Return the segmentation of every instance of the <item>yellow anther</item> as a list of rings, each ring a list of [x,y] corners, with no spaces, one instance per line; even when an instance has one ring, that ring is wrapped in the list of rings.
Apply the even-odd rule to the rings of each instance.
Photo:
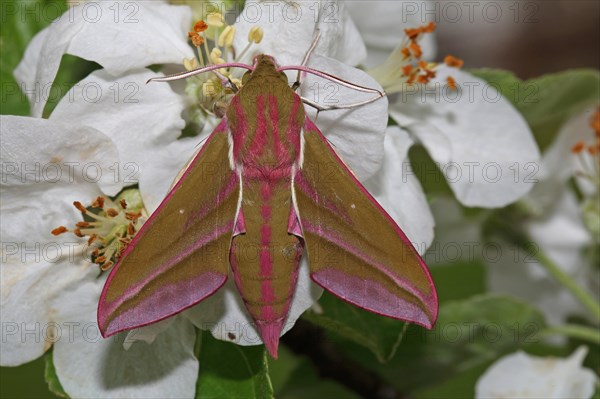
[[[224,26],[224,20],[222,14],[215,12],[216,13],[211,13],[207,15],[206,20],[207,25],[210,27],[216,28],[220,28]]]
[[[186,69],[186,70],[190,71],[198,68],[198,66],[197,59],[195,58],[188,59],[184,58],[183,63],[183,64]]]
[[[212,63],[215,64],[220,64],[225,63],[224,59],[222,57],[221,59],[222,52],[221,50],[217,48],[213,48],[210,54],[210,58]]]
[[[263,38],[264,34],[264,32],[262,28],[258,26],[253,26],[250,30],[248,34],[248,40],[251,44],[252,42],[257,44],[261,42]]]
[[[233,26],[227,26],[220,35],[219,37],[218,44],[220,47],[231,47],[234,39],[235,33],[235,27]]]

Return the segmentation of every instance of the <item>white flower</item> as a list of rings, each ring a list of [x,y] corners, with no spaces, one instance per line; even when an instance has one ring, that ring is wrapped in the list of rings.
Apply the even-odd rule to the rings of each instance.
[[[557,282],[532,257],[538,250],[543,252],[564,272],[591,292],[598,292],[599,282],[591,277],[593,268],[592,260],[584,255],[584,249],[598,240],[597,235],[586,223],[587,202],[580,204],[568,183],[569,178],[576,177],[582,192],[587,193],[588,198],[594,198],[598,189],[598,175],[592,164],[598,161],[598,154],[595,159],[588,152],[574,153],[573,149],[580,143],[594,143],[595,137],[590,121],[595,109],[591,107],[568,120],[560,130],[555,140],[543,155],[539,171],[536,177],[539,181],[531,192],[521,202],[534,217],[524,223],[523,228],[536,245],[529,248],[531,253],[522,253],[519,263],[510,262],[500,265],[490,265],[488,278],[490,289],[515,295],[526,298],[537,305],[545,314],[550,324],[559,324],[565,321],[568,315],[574,313],[585,314],[580,303],[568,291],[561,289]],[[591,204],[598,203],[594,199]]]
[[[524,175],[530,166],[536,166],[539,159],[539,151],[529,127],[523,118],[507,100],[501,96],[495,88],[467,73],[440,68],[433,82],[435,90],[430,92],[420,90],[412,94],[404,93],[399,94],[399,100],[390,106],[390,115],[399,125],[407,130],[424,146],[443,173],[450,187],[460,202],[467,206],[493,208],[505,206],[517,200],[533,188],[533,182],[525,180]],[[457,92],[450,90],[443,83],[449,74],[454,76],[457,86]]]
[[[584,137],[593,138],[593,134],[588,125],[591,112],[587,111],[584,118],[579,115],[566,123],[555,141],[543,156],[538,174],[534,176],[537,182],[533,190],[519,202],[520,214],[507,222],[516,230],[532,241],[524,243],[517,243],[501,234],[483,237],[482,224],[486,222],[481,217],[474,219],[463,213],[457,202],[442,197],[432,204],[438,229],[436,239],[439,243],[436,249],[459,243],[465,261],[483,260],[487,267],[487,288],[491,291],[523,298],[543,312],[549,325],[559,325],[564,323],[569,315],[575,314],[586,315],[583,305],[539,263],[537,257],[541,251],[577,283],[592,293],[598,293],[598,278],[592,278],[593,263],[582,251],[594,242],[593,237],[584,222],[582,208],[566,181],[575,171],[568,166],[578,158],[571,151],[572,146]],[[468,249],[475,243],[474,252]],[[583,120],[587,123],[573,123]],[[572,171],[564,173],[565,168]],[[563,157],[556,157],[559,152]]]
[[[95,127],[115,141],[123,163],[118,165],[127,184],[139,182],[147,209],[152,211],[163,196],[172,181],[158,181],[143,170],[152,166],[155,158],[166,147],[174,144],[185,124],[181,116],[185,101],[166,85],[145,85],[148,78],[160,76],[144,67],[164,63],[181,63],[183,58],[192,56],[193,52],[185,42],[191,19],[188,7],[166,5],[161,2],[136,2],[135,24],[120,20],[115,24],[113,7],[123,7],[125,3],[98,2],[93,7],[99,7],[99,19],[91,19],[84,4],[74,7],[55,22],[35,36],[26,51],[23,59],[15,71],[15,76],[27,93],[31,104],[32,116],[40,117],[47,101],[47,89],[54,79],[63,54],[75,55],[100,64],[104,68],[94,72],[79,82],[64,96],[49,118]],[[177,146],[183,151],[182,158],[191,155],[195,144],[190,141],[187,146]],[[178,167],[184,166],[186,160],[181,158]]]
[[[398,47],[399,40],[404,36],[404,29],[413,28],[431,22],[436,14],[423,11],[435,7],[434,2],[427,1],[417,2],[405,0],[385,1],[359,0],[345,2],[347,8],[359,31],[367,47],[367,58],[361,63],[369,68],[382,64],[388,57],[390,53]],[[433,58],[436,52],[436,45],[433,34],[422,38],[423,59],[429,60]]]
[[[3,166],[1,221],[0,226],[3,238],[1,274],[1,306],[5,340],[1,346],[2,366],[15,366],[36,359],[54,344],[53,359],[59,379],[66,392],[75,397],[126,397],[138,395],[146,397],[193,396],[199,363],[193,354],[194,332],[192,325],[180,321],[151,346],[141,343],[127,352],[122,350],[122,335],[112,340],[102,340],[96,324],[95,311],[103,279],[98,279],[99,269],[84,257],[86,248],[80,240],[64,235],[53,237],[49,231],[68,220],[80,220],[80,214],[73,206],[73,201],[117,194],[122,186],[111,168],[120,161],[117,147],[108,137],[93,127],[37,118],[2,116],[0,126],[2,144],[1,159]]]
[[[582,221],[577,202],[573,192],[563,191],[558,198],[554,197],[554,206],[552,211],[523,224],[521,228],[526,232],[531,240],[524,250],[504,241],[494,244],[501,245],[502,257],[487,263],[487,285],[489,290],[508,294],[525,299],[543,312],[549,325],[559,325],[565,323],[570,315],[575,314],[586,315],[585,310],[579,301],[566,289],[550,275],[544,267],[540,265],[536,257],[540,251],[546,254],[565,272],[583,287],[596,284],[590,277],[590,262],[583,256],[582,249],[591,243],[591,238]]]
[[[585,347],[580,347],[569,357],[565,359],[547,358],[532,356],[520,351],[502,358],[492,365],[479,379],[476,385],[476,398],[480,399],[521,398],[539,398],[566,399],[577,398],[586,399],[593,397],[597,376],[592,370],[581,367],[589,349]]]
[[[583,213],[592,212],[588,217],[591,221],[599,212],[597,203],[600,190],[600,149],[598,141],[600,137],[600,105],[589,107],[579,114],[572,117],[561,128],[555,140],[544,154],[539,173],[540,183],[524,201],[538,214],[544,213],[551,209],[553,205],[552,197],[567,189],[566,182],[573,177],[583,196],[592,206],[582,209]],[[597,222],[595,226],[589,225],[590,230],[597,238],[599,233]]]

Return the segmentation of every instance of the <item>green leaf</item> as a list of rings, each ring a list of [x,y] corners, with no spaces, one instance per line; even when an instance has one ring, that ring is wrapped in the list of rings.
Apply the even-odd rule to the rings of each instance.
[[[349,304],[325,292],[319,302],[323,312],[317,313],[313,311],[306,312],[303,317],[336,335],[350,340],[369,349],[376,357],[379,362],[384,363],[392,358],[402,339],[407,323],[371,313]]]
[[[296,370],[297,370],[301,363],[301,358],[297,356],[284,345],[280,345],[278,349],[278,358],[275,359],[268,357],[269,374],[276,397],[280,398],[280,392],[287,384]]]
[[[68,394],[64,390],[57,376],[55,367],[53,363],[53,348],[44,354],[45,367],[44,376],[48,386],[48,389],[58,397],[69,398]]]
[[[482,261],[478,261],[468,262],[460,261],[447,264],[437,264],[429,269],[437,290],[439,302],[444,303],[451,300],[457,300],[469,298],[475,295],[482,294],[486,291],[485,283],[486,267]],[[437,256],[444,251],[444,246],[435,240],[430,249]],[[429,261],[427,253],[424,260]]]
[[[325,292],[319,302],[323,312],[308,311],[303,315],[305,319],[325,329],[333,335],[352,341],[369,349],[375,356],[379,362],[384,363],[392,358],[401,342],[406,328],[406,323],[371,313],[349,304]],[[437,287],[440,301],[466,298],[485,292],[485,269],[482,263],[457,263],[449,265],[431,268],[432,275]]]
[[[537,343],[541,338],[541,332],[545,326],[544,317],[540,312],[524,302],[519,301],[510,297],[490,294],[475,297],[465,301],[451,302],[441,308],[438,322],[429,341],[433,338],[435,345],[431,349],[442,355],[439,360],[447,365],[453,364],[455,368],[463,370],[486,361],[494,360],[503,354],[511,352],[523,345]]]
[[[202,333],[202,337],[199,360],[200,364],[200,370],[196,388],[196,398],[256,398],[261,399],[273,397],[273,390],[268,373],[267,355],[264,346],[241,346],[231,343],[218,340],[214,338],[208,333]]]
[[[311,363],[307,360],[301,360],[298,366],[291,375],[286,385],[281,388],[277,393],[277,399],[302,399],[325,398],[358,399],[362,397],[341,385],[331,380],[325,380],[320,378]]]
[[[0,398],[24,399],[35,398],[55,398],[55,395],[49,390],[48,385],[44,379],[44,375],[45,361],[43,356],[33,361],[14,367],[0,367]]]
[[[416,391],[411,395],[416,399],[438,399],[461,398],[471,398],[475,397],[475,387],[476,383],[479,378],[491,364],[491,362],[488,364],[484,364],[480,366],[469,369],[437,385]]]
[[[558,73],[545,75],[538,78],[524,81],[516,77],[513,73],[501,70],[485,69],[477,69],[468,71],[485,80],[500,90],[503,95],[514,104],[523,115],[532,129],[541,148],[546,148],[553,140],[560,127],[571,117],[581,111],[586,107],[597,103],[600,96],[600,74],[597,70],[585,69],[570,70]]]
[[[332,380],[320,378],[314,364],[305,357],[296,355],[284,346],[280,346],[278,359],[269,358],[269,366],[270,374],[273,384],[275,395],[278,399],[288,399],[337,398],[342,398],[346,399],[359,398],[356,394],[342,385]]]
[[[506,296],[487,294],[459,301],[453,301],[442,305],[435,328],[431,332],[412,324],[407,330],[395,356],[388,364],[382,365],[374,361],[365,353],[356,347],[345,347],[345,353],[381,375],[402,392],[409,392],[439,385],[473,369],[489,364],[504,355],[537,344],[541,338],[540,332],[545,326],[543,315],[528,304]]]
[[[409,157],[413,172],[423,187],[423,191],[427,194],[427,199],[430,204],[436,197],[447,196],[453,197],[454,195],[447,182],[437,163],[432,159],[429,153],[423,146],[415,145],[410,148],[409,153]]]

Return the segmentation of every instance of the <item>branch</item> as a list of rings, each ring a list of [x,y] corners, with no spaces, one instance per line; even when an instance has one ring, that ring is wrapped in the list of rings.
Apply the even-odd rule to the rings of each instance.
[[[323,329],[305,320],[299,319],[294,327],[282,337],[281,341],[296,354],[307,356],[315,366],[320,377],[333,380],[341,384],[365,398],[374,399],[407,399],[407,397],[375,373],[367,369],[357,362],[341,353],[335,345],[329,341]]]

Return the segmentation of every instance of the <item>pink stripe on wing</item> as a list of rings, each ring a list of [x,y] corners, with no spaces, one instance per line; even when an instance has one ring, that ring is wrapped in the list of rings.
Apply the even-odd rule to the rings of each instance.
[[[194,305],[203,299],[213,294],[225,283],[227,276],[225,275],[211,272],[207,272],[198,275],[190,280],[183,280],[175,284],[164,285],[158,289],[144,301],[137,306],[129,309],[119,314],[107,324],[104,336],[109,336],[122,331],[144,326],[159,321]],[[109,313],[103,312],[99,314],[99,321],[103,326],[107,321],[106,317]]]
[[[205,204],[200,208],[191,212],[189,218],[185,221],[184,228],[184,232],[191,228],[194,224],[208,215],[212,211],[219,208],[219,207],[235,190],[239,188],[239,179],[237,173],[232,173],[230,178],[226,185],[222,187],[220,191],[217,193],[213,202]]]
[[[396,296],[380,284],[374,281],[364,279],[344,273],[340,270],[331,268],[327,268],[311,275],[311,278],[318,284],[325,288],[333,294],[346,301],[362,308],[381,315],[409,321],[430,329],[434,326],[431,319],[417,305]]]
[[[406,291],[420,300],[423,304],[431,305],[432,296],[426,296],[412,285],[409,281],[403,278],[383,264],[375,260],[366,253],[359,250],[355,247],[345,241],[334,232],[321,225],[316,225],[306,221],[302,221],[302,226],[305,232],[313,233],[343,249],[344,251],[353,255],[367,264],[373,267],[392,280],[396,284]]]
[[[135,297],[153,280],[172,269],[172,267],[193,254],[196,250],[217,239],[228,232],[231,232],[233,228],[233,221],[221,226],[216,226],[215,230],[211,231],[211,234],[198,240],[190,247],[186,248],[176,256],[170,259],[157,268],[150,274],[140,281],[128,287],[122,295],[116,300],[112,302],[106,301],[102,313],[106,315],[113,313],[116,309],[127,301]]]

